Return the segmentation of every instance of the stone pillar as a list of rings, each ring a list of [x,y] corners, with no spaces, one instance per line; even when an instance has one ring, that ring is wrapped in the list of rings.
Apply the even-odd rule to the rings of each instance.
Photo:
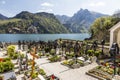
[[[120,49],[120,29],[117,34],[117,42]]]
[[[110,46],[111,48],[113,41],[114,43],[114,33],[111,29],[110,34]]]

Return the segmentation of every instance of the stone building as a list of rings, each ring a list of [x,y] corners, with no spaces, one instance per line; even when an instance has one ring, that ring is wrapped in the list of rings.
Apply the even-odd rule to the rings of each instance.
[[[119,49],[120,47],[120,22],[117,23],[117,24],[113,26],[110,30],[110,48],[112,44],[114,42],[118,43]]]

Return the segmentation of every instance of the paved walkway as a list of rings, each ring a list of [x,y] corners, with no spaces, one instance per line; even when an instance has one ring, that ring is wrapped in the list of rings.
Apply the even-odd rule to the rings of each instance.
[[[81,67],[77,69],[70,69],[67,67],[60,64],[60,62],[50,63],[49,62],[46,58],[40,58],[42,59],[37,59],[36,61],[39,66],[44,69],[48,76],[49,75],[54,74],[60,78],[62,80],[97,80],[97,79],[87,75],[84,73],[91,69],[97,66],[97,64],[95,63],[93,63],[84,67]]]

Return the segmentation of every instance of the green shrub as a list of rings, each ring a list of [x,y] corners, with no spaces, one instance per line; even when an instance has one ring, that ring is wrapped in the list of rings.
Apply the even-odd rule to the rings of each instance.
[[[79,60],[76,61],[81,65],[85,64],[82,62],[84,61]]]
[[[10,56],[8,57],[13,57],[13,56],[15,52],[15,46],[13,45],[11,45],[7,47],[7,54]]]
[[[44,55],[40,52],[41,53],[38,53],[39,58],[40,57]]]
[[[8,58],[4,58],[4,62],[9,61],[11,61],[11,58],[6,57]]]
[[[35,79],[38,75],[35,73],[32,74],[32,79]]]
[[[24,54],[20,54],[21,58],[24,58],[26,56]]]
[[[11,45],[7,47],[7,53],[9,57],[13,59],[17,59],[18,57],[18,52],[15,52],[15,46],[13,45]]]
[[[71,58],[75,56],[74,52],[70,53],[68,52],[67,51],[66,56]]]
[[[91,56],[94,54],[94,50],[88,50],[87,53],[90,57]]]
[[[45,71],[42,69],[40,69],[39,72],[41,75],[46,75]]]
[[[14,66],[14,65],[11,61],[8,61],[4,62],[0,62],[0,73],[8,71],[13,70]]]
[[[62,64],[72,66],[75,62],[75,60],[66,60],[62,62],[64,63]],[[78,63],[81,65],[85,64],[82,62],[84,61],[78,60],[77,60],[77,64]]]
[[[50,48],[48,47],[47,47],[44,49],[46,53],[50,52]]]
[[[70,48],[70,51],[73,52],[74,50],[74,48]]]
[[[66,60],[64,61],[63,62],[64,65],[68,65],[68,60]]]
[[[75,55],[74,52],[70,53],[71,58],[72,57],[76,56]]]
[[[6,64],[8,66],[8,70],[13,70],[14,68],[14,64],[10,61],[8,61],[4,63],[4,69]]]
[[[99,56],[101,53],[101,51],[95,51],[94,55],[97,57],[99,57]]]
[[[0,73],[4,72],[4,69],[3,62],[0,62]]]
[[[69,66],[73,65],[74,63],[73,59],[72,61],[71,59],[68,63]]]
[[[50,53],[51,55],[55,55],[55,49],[51,49]]]
[[[17,59],[19,55],[18,54],[14,54],[12,58],[15,59]]]
[[[98,66],[95,68],[100,69],[101,69],[101,66]]]
[[[49,57],[50,55],[51,54],[46,54],[46,57]]]
[[[60,57],[56,55],[54,56],[52,56],[48,59],[52,62],[55,62],[60,60]]]

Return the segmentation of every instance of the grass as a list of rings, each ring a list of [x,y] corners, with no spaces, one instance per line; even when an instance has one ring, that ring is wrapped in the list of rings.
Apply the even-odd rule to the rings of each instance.
[[[20,19],[10,19],[6,20],[0,20],[0,24],[5,24],[11,22],[17,22],[22,20]]]

